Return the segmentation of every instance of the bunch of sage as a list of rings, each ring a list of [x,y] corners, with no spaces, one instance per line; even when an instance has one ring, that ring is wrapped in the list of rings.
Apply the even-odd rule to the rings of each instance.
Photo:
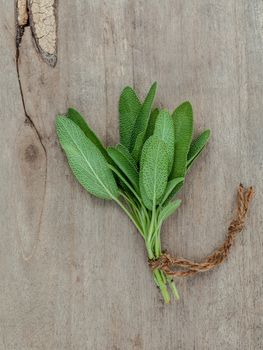
[[[56,121],[57,134],[62,147],[66,154],[70,168],[81,185],[94,196],[115,201],[123,210],[134,224],[144,240],[149,260],[159,258],[162,253],[160,236],[162,224],[180,205],[181,201],[174,198],[183,185],[188,171],[194,161],[205,147],[210,135],[210,130],[206,130],[193,140],[193,114],[190,102],[184,102],[171,113],[165,109],[152,108],[158,84],[154,83],[151,87],[144,101],[140,101],[132,87],[125,87],[120,96],[119,103],[119,121],[120,143],[115,146],[105,148],[102,143],[83,118],[76,110],[70,107],[65,115],[57,116]],[[161,270],[155,269],[153,273],[154,281],[159,288],[166,303],[170,301],[169,289],[177,300],[179,296],[173,280]]]

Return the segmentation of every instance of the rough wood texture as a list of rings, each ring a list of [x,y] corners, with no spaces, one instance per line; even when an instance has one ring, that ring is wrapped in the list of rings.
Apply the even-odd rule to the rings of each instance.
[[[34,48],[29,27],[25,28],[18,63],[21,86],[20,90],[16,68],[14,1],[2,0],[0,4],[1,30],[0,76],[2,84],[0,90],[1,119],[0,224],[1,229],[0,254],[0,349],[97,350],[221,349],[263,349],[263,245],[262,232],[263,104],[263,1],[206,0],[88,1],[60,1],[58,11],[58,63],[53,69],[40,59]],[[88,117],[91,125],[107,144],[118,141],[117,103],[120,91],[126,83],[133,85],[143,95],[153,80],[159,81],[158,100],[171,109],[187,98],[193,103],[197,131],[209,126],[213,133],[210,145],[192,170],[181,195],[183,205],[164,227],[163,245],[179,255],[196,259],[203,257],[222,242],[234,205],[236,187],[241,180],[245,185],[254,184],[256,193],[246,230],[237,240],[229,260],[216,270],[196,277],[176,281],[182,300],[169,306],[164,306],[154,286],[141,239],[129,221],[114,204],[91,198],[73,179],[55,136],[54,119],[56,113],[65,111],[68,106],[75,106]]]
[[[57,0],[16,0],[16,16],[17,18],[16,41],[17,46],[19,46],[26,26],[30,26],[34,42],[37,50],[44,61],[54,68],[57,60],[57,10]]]

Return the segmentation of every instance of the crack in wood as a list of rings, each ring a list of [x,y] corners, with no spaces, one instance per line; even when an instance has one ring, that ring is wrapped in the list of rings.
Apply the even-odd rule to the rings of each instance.
[[[25,253],[20,235],[18,234],[21,247],[22,255],[24,261],[30,261],[34,255],[38,245],[40,235],[40,231],[43,214],[46,191],[47,177],[47,151],[40,134],[32,119],[27,112],[26,108],[25,103],[24,95],[21,82],[19,68],[19,48],[17,48],[16,57],[16,65],[17,75],[19,86],[22,103],[24,112],[26,119],[26,123],[27,123],[32,127],[36,134],[40,144],[44,152],[45,160],[44,168],[45,166],[44,181],[44,188],[43,192],[44,194],[42,204],[39,221],[38,224],[37,232],[37,236],[34,243],[32,248],[30,254],[26,255]]]
[[[30,254],[26,255],[23,246],[20,235],[19,236],[19,240],[21,244],[22,254],[24,260],[29,261],[34,255],[39,241],[40,231],[44,207],[47,177],[47,152],[41,136],[32,118],[27,112],[23,90],[20,76],[19,63],[20,47],[23,35],[26,27],[30,26],[32,35],[38,52],[44,61],[54,68],[57,60],[57,46],[56,39],[57,31],[55,7],[56,0],[16,0],[16,70],[22,103],[26,121],[34,130],[44,153],[44,167],[45,171],[44,178],[44,195],[37,228],[37,236],[31,250]],[[27,153],[27,156],[33,158],[32,147]]]
[[[21,246],[22,252],[22,256],[25,261],[30,261],[34,255],[35,252],[39,241],[40,231],[44,207],[45,196],[46,192],[47,176],[47,151],[43,141],[41,135],[34,122],[30,115],[27,112],[25,101],[22,84],[21,82],[19,66],[19,60],[20,50],[19,50],[21,39],[20,41],[16,48],[16,70],[19,87],[20,94],[23,108],[26,119],[25,123],[27,123],[32,127],[36,134],[40,144],[44,152],[45,159],[45,163],[44,168],[45,166],[44,183],[44,195],[42,203],[41,211],[38,226],[37,233],[37,237],[34,244],[30,254],[26,255],[24,251],[20,235],[19,234],[19,239]],[[27,25],[21,26],[22,29],[23,27],[23,33],[26,26]]]
[[[19,47],[26,26],[30,26],[33,38],[38,52],[43,60],[48,64],[53,67],[56,65],[57,59],[57,31],[56,8],[56,0],[17,0],[16,5],[16,46]]]
[[[18,160],[17,165],[17,174],[19,174],[19,179],[18,183],[21,187],[18,187],[20,199],[16,205],[16,209],[15,213],[18,224],[17,227],[17,237],[21,255],[24,261],[29,262],[35,254],[40,240],[41,227],[43,219],[44,208],[46,192],[47,172],[47,157],[44,149],[39,141],[36,130],[27,118],[25,124],[20,127],[16,137],[15,147]]]
[[[46,149],[41,137],[41,136],[32,119],[27,112],[25,104],[25,102],[23,90],[20,77],[19,64],[19,56],[20,52],[18,47],[16,50],[16,69],[19,86],[22,103],[25,116],[28,123],[30,123],[35,130],[39,139],[40,142],[46,154]]]

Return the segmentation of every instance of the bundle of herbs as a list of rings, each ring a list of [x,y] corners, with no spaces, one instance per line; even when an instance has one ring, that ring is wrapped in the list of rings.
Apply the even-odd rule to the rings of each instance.
[[[83,118],[76,110],[69,108],[67,114],[62,116],[57,116],[56,123],[57,134],[62,147],[66,154],[70,168],[81,185],[94,196],[115,201],[129,217],[144,240],[149,260],[158,259],[162,253],[160,236],[162,224],[180,205],[181,201],[174,198],[183,185],[186,175],[194,161],[201,153],[209,139],[210,131],[206,130],[193,140],[193,114],[190,102],[184,102],[171,113],[165,109],[152,108],[158,84],[154,83],[151,87],[144,101],[140,101],[132,87],[127,87],[122,91],[119,102],[119,121],[120,143],[115,146],[105,148],[102,143]],[[153,273],[154,281],[159,288],[166,303],[170,303],[170,292],[177,299],[179,298],[177,290],[172,278],[159,269],[154,269]]]

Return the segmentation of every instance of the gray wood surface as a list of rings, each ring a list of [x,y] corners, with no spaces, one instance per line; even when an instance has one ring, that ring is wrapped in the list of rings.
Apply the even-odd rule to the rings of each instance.
[[[1,113],[0,150],[0,350],[46,350],[120,350],[263,349],[263,238],[262,234],[263,100],[263,2],[259,0],[165,0],[58,1],[58,61],[54,69],[41,60],[34,47],[29,27],[25,28],[18,64],[21,86],[20,90],[16,66],[14,1],[1,0],[0,5],[0,99]],[[107,145],[118,142],[118,96],[125,84],[133,85],[143,97],[151,82],[159,81],[158,102],[171,109],[186,99],[193,103],[196,132],[208,126],[213,132],[210,145],[192,169],[182,193],[183,205],[163,228],[163,246],[182,256],[197,259],[204,257],[222,242],[235,204],[235,190],[240,181],[246,185],[255,184],[256,195],[245,231],[239,236],[228,262],[213,271],[196,277],[176,281],[181,295],[180,301],[167,306],[163,305],[148,267],[143,243],[128,219],[114,204],[93,198],[78,185],[71,174],[56,137],[54,127],[55,115],[66,111],[67,106],[75,106],[87,117],[91,125]]]

